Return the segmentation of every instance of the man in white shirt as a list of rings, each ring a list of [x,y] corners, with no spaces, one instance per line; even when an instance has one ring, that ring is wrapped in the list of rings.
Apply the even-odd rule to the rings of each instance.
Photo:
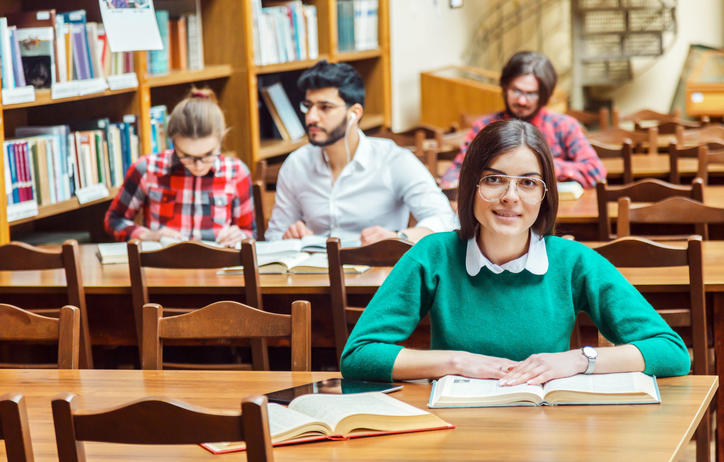
[[[449,203],[424,165],[408,150],[399,147],[392,140],[367,137],[358,127],[364,111],[364,84],[358,73],[349,64],[328,62],[322,60],[302,74],[297,83],[300,90],[306,94],[301,108],[305,115],[305,127],[310,143],[290,154],[281,167],[276,186],[276,200],[266,235],[267,240],[298,238],[313,234],[339,237],[343,240],[356,241],[367,244],[387,238],[402,237],[414,242],[431,233],[451,230],[458,224]],[[408,227],[410,212],[418,223],[413,227]]]

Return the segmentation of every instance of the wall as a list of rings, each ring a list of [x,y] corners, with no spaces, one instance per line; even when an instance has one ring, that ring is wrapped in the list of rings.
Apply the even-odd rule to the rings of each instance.
[[[694,43],[718,47],[724,47],[724,0],[679,0],[677,10],[678,35],[670,49],[655,61],[648,59],[640,59],[634,62],[634,79],[611,91],[602,93],[602,96],[612,99],[615,107],[623,114],[634,112],[643,108],[647,108],[663,112],[669,112],[673,96],[690,44]]]
[[[462,8],[449,8],[449,0],[391,0],[390,6],[391,62],[393,131],[403,130],[419,122],[420,104],[420,94],[419,77],[420,72],[452,64],[463,64],[465,50],[479,16],[477,12],[484,6],[486,0],[465,0]]]

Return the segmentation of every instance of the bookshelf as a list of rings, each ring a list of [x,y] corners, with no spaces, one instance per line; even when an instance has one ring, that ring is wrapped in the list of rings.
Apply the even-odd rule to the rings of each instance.
[[[73,120],[107,117],[119,120],[125,113],[137,116],[141,155],[151,152],[151,124],[149,110],[151,106],[165,104],[169,110],[185,95],[191,85],[208,86],[215,91],[224,110],[230,130],[224,142],[224,151],[235,153],[252,169],[259,159],[279,158],[307,143],[305,139],[289,141],[260,136],[259,83],[265,79],[294,76],[313,65],[317,60],[303,60],[257,66],[254,60],[252,6],[250,1],[228,0],[191,0],[201,17],[204,48],[204,68],[199,70],[173,71],[163,75],[148,75],[145,52],[135,52],[134,65],[139,87],[53,100],[49,90],[36,90],[36,100],[30,103],[3,105],[0,97],[0,143],[13,135],[16,127],[26,125],[51,125]],[[365,113],[360,125],[364,130],[391,124],[389,25],[389,0],[379,0],[378,15],[378,49],[338,53],[336,0],[304,0],[305,4],[317,6],[319,58],[334,62],[347,62],[359,71],[365,83],[367,92]],[[44,206],[39,206],[38,215],[8,223],[6,212],[0,214],[0,244],[11,240],[16,230],[26,230],[37,225],[52,228],[60,223],[74,221],[82,228],[91,231],[91,240],[104,240],[99,222],[117,188],[111,188],[109,197],[81,205],[76,198]],[[3,0],[0,4],[0,16],[17,11],[55,8],[58,12],[85,8],[89,21],[101,22],[98,0]],[[0,189],[4,190],[4,170],[0,161]],[[7,210],[5,194],[0,194],[0,210]]]

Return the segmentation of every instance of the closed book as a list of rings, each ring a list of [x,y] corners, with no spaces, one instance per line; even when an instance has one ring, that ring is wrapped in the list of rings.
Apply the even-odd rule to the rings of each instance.
[[[169,72],[169,12],[166,10],[156,10],[155,13],[163,48],[159,50],[153,50],[148,52],[149,68],[149,73],[157,75],[160,74],[165,74]]]
[[[51,27],[36,27],[32,28],[23,28],[17,29],[15,34],[19,44],[21,60],[23,65],[24,74],[26,83],[37,88],[50,88],[54,79],[55,70],[54,53],[54,29]]]
[[[8,21],[6,17],[0,17],[0,71],[2,74],[2,88],[8,89],[16,87],[13,71],[12,55],[10,37]]]
[[[287,407],[274,403],[268,403],[268,414],[272,444],[276,446],[327,440],[345,440],[351,438],[436,430],[451,429],[455,427],[434,414],[418,408],[380,392],[352,394],[308,394],[300,396],[291,401]],[[230,442],[228,443],[205,443],[201,446],[215,454],[246,450],[244,442]]]
[[[187,31],[186,30],[186,18],[182,16],[181,18],[170,20],[170,66],[172,69],[185,70],[188,68]]]
[[[56,178],[59,178],[59,182],[60,192],[58,196],[60,200],[70,199],[74,191],[73,183],[75,178],[74,167],[74,155],[72,159],[68,144],[68,137],[70,130],[69,125],[57,125],[55,126],[38,126],[18,127],[15,131],[15,136],[22,137],[41,135],[51,135],[54,139],[53,145],[56,147],[53,151],[54,159],[53,163],[57,173]]]
[[[20,52],[20,47],[18,42],[16,26],[10,26],[9,28],[11,52],[13,75],[16,87],[24,87],[26,84],[24,73],[24,69]]]
[[[303,5],[303,10],[305,18],[308,50],[308,59],[317,59],[319,54],[318,37],[317,13],[316,6],[312,5]]]
[[[575,200],[579,198],[583,195],[584,190],[580,183],[573,181],[569,181],[565,182],[558,182],[557,185],[559,200]]]
[[[58,50],[55,43],[57,38],[56,29],[56,9],[48,9],[46,10],[24,11],[12,13],[8,15],[8,20],[9,24],[14,25],[18,28],[45,27],[49,27],[53,29],[53,39],[52,37],[54,59],[53,60],[56,64],[60,62],[60,58],[58,55]],[[52,81],[61,81],[59,72],[56,65],[54,75]]]
[[[270,109],[274,108],[291,140],[299,139],[305,136],[306,132],[281,83],[276,83],[262,88],[262,94]]]
[[[73,75],[73,79],[89,79],[95,77],[90,59],[91,53],[86,30],[86,10],[75,10],[62,13],[64,23],[67,24],[70,36],[70,48],[72,48]]]

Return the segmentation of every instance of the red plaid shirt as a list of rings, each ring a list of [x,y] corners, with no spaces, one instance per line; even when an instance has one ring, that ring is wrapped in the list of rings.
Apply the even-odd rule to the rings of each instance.
[[[106,231],[117,240],[122,241],[134,238],[147,229],[156,230],[165,227],[178,231],[186,238],[194,240],[207,240],[214,241],[219,230],[226,226],[236,224],[251,237],[254,231],[254,219],[250,172],[243,162],[233,157],[218,156],[208,174],[200,177],[195,176],[181,164],[173,150],[168,150],[162,153],[144,156],[129,168],[123,185],[112,202],[106,214],[104,223]],[[134,223],[134,219],[143,207],[145,228]]]
[[[566,181],[573,180],[579,182],[584,188],[591,188],[595,186],[596,182],[605,178],[607,173],[602,163],[584,135],[580,124],[573,118],[569,116],[552,112],[543,107],[530,122],[542,132],[548,144],[553,157],[556,176],[558,181]],[[456,187],[459,178],[460,168],[468,146],[477,134],[481,130],[487,125],[498,120],[510,120],[511,116],[504,111],[488,115],[476,120],[461,147],[461,151],[441,179],[441,186],[447,188]]]

